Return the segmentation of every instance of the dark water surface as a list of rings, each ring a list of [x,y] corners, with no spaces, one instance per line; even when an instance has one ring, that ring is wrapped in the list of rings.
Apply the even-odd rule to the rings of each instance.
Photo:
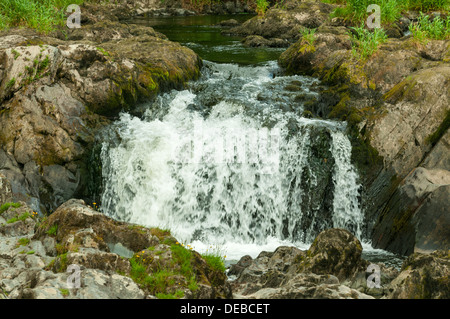
[[[145,17],[133,19],[129,23],[149,26],[166,35],[172,41],[177,42],[194,50],[202,59],[219,63],[234,63],[242,65],[248,65],[257,64],[269,61],[277,60],[279,56],[286,48],[254,48],[244,47],[241,43],[242,37],[221,35],[221,31],[227,29],[217,25],[219,22],[230,19],[234,19],[241,23],[253,17],[253,15],[247,14],[239,14],[237,15],[214,15],[192,16],[158,17]]]

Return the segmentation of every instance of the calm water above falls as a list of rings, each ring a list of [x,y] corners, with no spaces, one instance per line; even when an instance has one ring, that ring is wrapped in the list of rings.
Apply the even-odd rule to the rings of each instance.
[[[283,76],[275,60],[282,51],[242,48],[239,39],[222,37],[218,28],[198,24],[209,23],[195,16],[174,19],[164,18],[146,20],[157,30],[164,33],[171,39],[190,46],[206,60],[201,79],[190,84],[188,90],[171,92],[160,96],[148,106],[142,118],[124,113],[110,128],[109,136],[103,144],[101,156],[103,169],[104,190],[102,196],[102,210],[117,219],[149,226],[157,226],[170,229],[176,238],[202,252],[212,246],[218,246],[230,261],[248,254],[255,258],[262,250],[272,250],[281,245],[293,245],[306,250],[319,232],[330,227],[340,227],[348,229],[363,241],[363,214],[359,206],[359,193],[358,174],[350,162],[351,146],[345,132],[346,123],[304,118],[302,100],[316,95],[317,79],[300,76]],[[371,248],[369,244],[363,244],[366,258],[397,264],[401,261],[391,254]]]

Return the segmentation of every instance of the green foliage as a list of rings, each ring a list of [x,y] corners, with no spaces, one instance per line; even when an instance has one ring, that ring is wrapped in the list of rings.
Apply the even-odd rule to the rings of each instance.
[[[59,225],[56,224],[52,225],[46,233],[50,236],[56,236],[58,228],[58,226]]]
[[[12,53],[14,54],[14,59],[16,60],[20,55],[20,53],[14,49],[12,49],[11,52]]]
[[[225,261],[225,257],[223,251],[220,247],[216,246],[217,247],[209,247],[213,249],[211,250],[208,249],[204,254],[203,252],[202,256],[205,260],[210,268],[217,271],[224,272],[226,270],[224,262]]]
[[[299,32],[302,34],[302,39],[306,41],[311,45],[313,45],[314,41],[316,40],[316,36],[315,35],[316,29],[301,28]]]
[[[345,3],[345,7],[339,7],[332,13],[332,17],[341,17],[353,22],[357,24],[364,22],[371,13],[367,11],[367,7],[372,4],[379,5],[381,10],[381,23],[389,23],[394,21],[400,17],[402,11],[407,10],[407,1],[401,0],[346,0]],[[340,1],[341,4],[345,1]]]
[[[0,207],[0,214],[1,214],[10,208],[10,207],[17,208],[21,207],[21,204],[20,203],[9,202],[2,204]]]
[[[436,10],[450,10],[450,0],[408,0],[408,3],[409,9],[416,10],[424,12],[428,12]]]
[[[445,20],[439,17],[439,16],[431,20],[429,16],[424,14],[421,12],[417,22],[409,24],[409,28],[414,38],[420,42],[426,41],[426,39],[444,40],[450,38],[450,15]]]
[[[64,288],[59,288],[59,289],[61,293],[64,297],[69,296],[69,290]]]
[[[175,244],[171,246],[171,250],[173,255],[174,260],[180,268],[180,273],[184,275],[187,279],[193,275],[193,269],[191,263],[192,256],[192,252],[188,249],[187,249],[180,245]]]
[[[40,32],[48,33],[54,30],[56,26],[65,24],[66,16],[65,12],[68,5],[73,4],[79,5],[83,3],[83,0],[2,0],[0,3],[0,29],[5,29],[11,27],[29,27],[35,29]]]
[[[31,239],[27,238],[23,237],[25,238],[20,238],[18,241],[18,245],[21,246],[25,246],[29,244],[30,240]]]
[[[31,214],[29,212],[25,212],[19,216],[14,217],[8,220],[7,221],[8,224],[13,223],[19,221],[24,221],[29,217],[31,217]]]
[[[266,0],[256,0],[256,10],[257,14],[261,16],[264,15],[267,10],[269,6],[269,2]]]
[[[371,56],[377,51],[379,46],[383,43],[387,41],[387,36],[383,29],[376,28],[372,31],[365,29],[363,24],[361,27],[352,28],[355,32],[355,34],[349,33],[351,38],[352,44],[352,52],[355,57],[364,61]]]
[[[13,78],[9,81],[8,82],[6,86],[6,89],[8,89],[14,86],[14,85],[16,81],[16,80],[17,79]]]
[[[148,290],[152,294],[163,297],[167,297],[166,292],[166,288],[175,284],[174,275],[177,275],[173,270],[167,269],[159,269],[155,271],[151,272],[147,272],[147,268],[142,260],[141,260],[136,256],[130,259],[130,263],[131,267],[130,276],[133,280],[143,288]]]

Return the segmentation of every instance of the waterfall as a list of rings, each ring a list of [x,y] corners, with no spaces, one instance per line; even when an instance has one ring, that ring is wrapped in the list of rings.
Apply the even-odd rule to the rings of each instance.
[[[271,244],[290,243],[310,243],[321,230],[332,227],[342,227],[350,230],[357,236],[361,235],[362,212],[359,208],[357,174],[350,161],[351,145],[345,134],[345,123],[305,118],[301,116],[303,105],[295,101],[299,93],[285,87],[290,83],[302,83],[302,94],[316,94],[309,89],[314,79],[303,77],[275,77],[276,66],[270,64],[259,67],[243,67],[210,63],[202,79],[192,85],[190,90],[170,92],[161,96],[149,106],[143,117],[136,117],[124,112],[110,128],[110,135],[116,137],[103,142],[101,155],[103,171],[102,211],[113,218],[143,225],[168,228],[177,239],[201,245],[217,244],[242,247],[242,251]],[[285,105],[291,105],[290,110],[285,110]]]

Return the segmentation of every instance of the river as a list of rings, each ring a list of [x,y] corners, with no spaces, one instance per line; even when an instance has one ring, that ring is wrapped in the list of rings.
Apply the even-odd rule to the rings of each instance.
[[[255,257],[263,250],[273,251],[279,245],[292,245],[306,250],[320,231],[333,227],[347,228],[363,242],[363,257],[369,260],[380,261],[398,268],[403,260],[390,253],[372,248],[363,231],[364,215],[360,207],[360,186],[358,173],[351,163],[351,144],[346,135],[346,123],[305,117],[304,102],[318,95],[320,83],[316,78],[301,76],[285,76],[275,60],[284,49],[248,48],[241,45],[240,38],[223,36],[216,22],[232,18],[242,21],[250,16],[234,16],[204,16],[136,19],[130,22],[149,25],[169,38],[193,49],[204,59],[201,79],[190,83],[185,90],[165,93],[146,105],[144,113],[139,116],[123,113],[109,129],[102,146],[101,155],[103,180],[102,211],[114,218],[133,223],[170,229],[175,238],[201,252],[213,250],[226,256],[227,264],[234,262],[244,255]]]

